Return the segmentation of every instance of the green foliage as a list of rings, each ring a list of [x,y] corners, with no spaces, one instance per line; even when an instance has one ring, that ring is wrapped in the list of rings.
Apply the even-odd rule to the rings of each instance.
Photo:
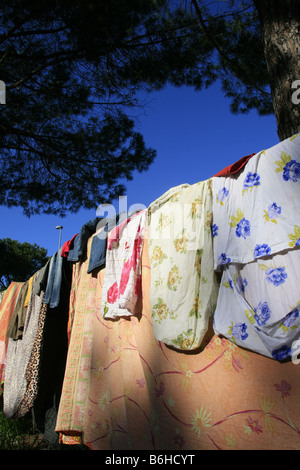
[[[12,281],[23,282],[27,280],[41,268],[45,265],[48,259],[47,254],[47,250],[38,246],[37,244],[21,243],[17,241],[7,238],[0,240],[0,288],[7,288]]]
[[[7,420],[2,411],[0,411],[0,450],[28,450],[33,449],[41,445],[41,438],[39,434],[33,433],[32,429],[32,425],[27,416],[18,420]]]
[[[161,89],[168,83],[178,86],[186,85],[201,90],[220,78],[226,96],[230,98],[233,112],[245,112],[255,107],[262,114],[272,112],[272,106],[258,20],[252,1],[209,2],[209,1],[130,0],[123,2],[116,0],[46,0],[31,2],[23,0],[3,0],[0,5],[0,77],[6,84],[6,105],[1,107],[0,140],[0,170],[1,174],[0,205],[21,206],[27,215],[44,212],[62,215],[108,202],[125,192],[124,181],[132,179],[134,172],[146,171],[156,155],[155,150],[147,147],[141,134],[135,130],[134,112],[143,104],[140,98],[144,92]]]
[[[39,433],[34,429],[32,417],[30,413],[21,418],[8,420],[3,413],[3,393],[1,390],[0,395],[0,451],[5,450],[37,450],[45,446]]]

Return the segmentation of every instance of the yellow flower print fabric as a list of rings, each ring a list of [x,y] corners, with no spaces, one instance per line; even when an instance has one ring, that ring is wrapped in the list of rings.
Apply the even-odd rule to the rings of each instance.
[[[208,329],[209,320],[214,312],[217,296],[218,287],[213,267],[213,252],[211,227],[212,215],[212,200],[211,179],[191,185],[185,184],[170,189],[148,207],[149,254],[151,269],[151,278],[150,297],[153,328],[156,339],[181,350],[192,350],[199,347]]]

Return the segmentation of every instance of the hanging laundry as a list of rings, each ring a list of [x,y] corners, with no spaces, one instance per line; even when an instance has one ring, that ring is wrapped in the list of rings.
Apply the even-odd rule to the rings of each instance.
[[[7,337],[15,339],[19,339],[22,338],[25,319],[27,311],[27,307],[24,306],[28,290],[29,284],[29,279],[22,284],[14,310],[9,325],[7,329]]]
[[[24,283],[18,282],[12,282],[6,290],[2,298],[0,309],[0,392],[4,381],[7,348],[8,340],[7,331],[10,324],[11,318],[12,318],[20,291]]]
[[[36,280],[35,285],[33,288],[33,290],[36,295],[40,295],[42,291],[44,294],[47,286],[47,283],[49,271],[49,267],[51,262],[51,258],[50,258],[45,265],[39,271],[38,276]]]
[[[72,250],[74,246],[74,241],[78,234],[77,232],[71,239],[67,241],[63,244],[61,252],[61,256],[64,257],[68,258],[68,257],[70,250]]]
[[[150,297],[154,334],[157,339],[178,349],[191,350],[199,347],[208,329],[209,322],[212,317],[216,302],[218,289],[217,281],[213,267],[213,252],[211,226],[212,214],[212,200],[211,181],[207,180],[190,186],[185,184],[172,188],[151,204],[148,209],[149,241],[149,255],[151,266],[151,278]]]
[[[35,275],[31,276],[29,280],[28,281],[28,287],[26,296],[24,302],[24,307],[27,308],[29,303],[29,299],[30,299],[32,287],[34,276]]]
[[[227,166],[219,172],[213,176],[217,177],[221,177],[233,175],[242,170],[250,158],[251,158],[256,154],[254,153],[243,157],[233,164]]]
[[[73,243],[73,247],[70,247],[67,259],[70,261],[75,262],[79,261],[82,257],[86,256],[87,242],[90,237],[96,232],[98,224],[102,219],[102,217],[95,217],[87,222],[82,226],[80,231],[78,235],[74,237]]]
[[[49,268],[47,280],[47,284],[44,297],[44,303],[49,304],[50,308],[54,308],[58,306],[60,301],[60,294],[63,268],[63,264],[67,262],[66,258],[62,257],[61,254],[62,248],[51,257]]]
[[[122,316],[134,315],[140,291],[141,273],[141,256],[145,232],[146,216],[146,210],[143,210],[117,225],[110,233],[108,239],[106,255],[106,266],[104,279],[104,283],[102,289],[101,312],[104,319],[113,319]]]
[[[229,262],[246,263],[263,256],[269,255],[295,246],[300,238],[300,197],[300,137],[288,139],[267,150],[262,151],[251,158],[242,171],[237,177],[229,177],[213,178],[213,223],[215,268]]]
[[[214,319],[214,331],[225,336],[235,343],[259,353],[280,360],[292,356],[293,342],[299,340],[300,330],[300,297],[297,280],[300,274],[300,249],[295,249],[243,265],[235,263],[226,266],[223,273],[218,302]]]
[[[53,448],[58,444],[58,435],[55,431],[55,427],[63,382],[68,348],[67,326],[69,314],[70,290],[72,279],[73,263],[63,262],[63,269],[59,304],[56,308],[51,308],[47,305],[43,304],[39,318],[38,330],[26,371],[27,387],[23,400],[19,408],[19,412],[23,412],[31,406],[31,408],[36,428],[43,434],[43,440]],[[42,344],[39,342],[42,334]],[[43,326],[43,315],[45,322]],[[38,371],[38,378],[36,375]]]
[[[300,294],[297,285],[297,280],[300,274],[300,185],[300,136],[294,136],[269,149],[259,153],[250,159],[241,173],[236,178],[213,178],[213,223],[215,268],[222,272],[222,276],[217,305],[214,317],[214,329],[216,334],[223,335],[239,345],[277,360],[286,359],[292,355],[293,342],[299,339],[300,325]]]
[[[137,450],[158,453],[167,449],[173,453],[181,454],[193,450],[201,450],[299,449],[300,410],[299,397],[300,376],[297,372],[299,367],[290,362],[283,364],[239,347],[228,340],[214,335],[204,349],[191,352],[175,350],[156,340],[153,333],[149,295],[151,275],[148,253],[147,235],[144,241],[142,259],[142,314],[140,318],[132,317],[113,322],[104,321],[96,308],[91,345],[91,361],[89,369],[85,369],[85,377],[90,377],[85,400],[86,406],[80,432],[83,443],[91,448],[111,455],[117,452]],[[82,403],[74,401],[74,396],[70,392],[68,406],[74,412]],[[64,436],[63,443],[72,445],[76,442],[74,434]],[[80,383],[80,376],[74,375],[75,379]]]
[[[48,307],[46,304],[42,303],[39,314],[37,330],[35,338],[32,346],[32,350],[25,371],[26,388],[21,402],[14,414],[14,418],[19,418],[26,415],[32,408],[34,404],[38,391],[40,364],[44,334],[44,330],[46,319],[46,315]],[[42,293],[40,297],[42,302],[44,293]]]
[[[91,357],[93,344],[94,324],[96,318],[101,318],[100,310],[101,304],[101,297],[99,294],[104,274],[103,270],[98,271],[95,275],[88,274],[87,271],[92,241],[92,237],[88,240],[87,247],[87,256],[80,261],[73,264],[72,281],[69,299],[68,324],[66,330],[68,333],[68,342],[67,357],[62,389],[56,424],[56,432],[63,434],[67,436],[76,438],[81,435],[84,423],[86,406],[88,398],[88,389]],[[55,364],[53,364],[53,372],[56,376]],[[45,380],[47,377],[47,370],[45,367]],[[54,336],[55,339],[55,330],[53,330]]]
[[[108,221],[106,218],[102,219],[97,225],[97,234],[92,238],[91,252],[90,252],[88,268],[87,272],[90,273],[96,269],[105,267],[106,260],[107,240],[108,235],[111,230],[119,223],[127,219],[125,212],[122,212],[115,217],[111,217]]]
[[[39,316],[43,301],[42,297],[37,296],[31,291],[29,302],[24,323],[22,338],[16,340],[9,338],[7,350],[7,358],[5,370],[5,382],[3,398],[3,411],[6,418],[13,418],[24,397],[26,390],[27,381],[26,380],[26,370],[30,357],[37,332]],[[38,273],[35,274],[33,282],[34,283],[37,277]]]

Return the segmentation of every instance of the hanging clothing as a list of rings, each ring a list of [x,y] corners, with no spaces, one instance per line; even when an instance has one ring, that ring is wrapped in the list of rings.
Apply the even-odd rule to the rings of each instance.
[[[86,256],[87,243],[89,238],[96,232],[98,225],[101,221],[103,217],[95,217],[83,225],[78,235],[74,237],[73,243],[73,247],[69,249],[68,258],[67,256],[68,261],[77,262],[83,257]]]
[[[16,340],[9,338],[7,350],[7,358],[5,372],[5,382],[3,398],[3,411],[6,418],[13,418],[23,399],[26,389],[26,370],[30,357],[37,332],[39,316],[42,305],[42,298],[31,292],[31,293],[25,319],[22,338]],[[32,283],[34,283],[37,276],[36,274]]]
[[[16,282],[12,282],[6,290],[1,302],[0,309],[0,391],[3,384],[5,375],[5,369],[7,349],[8,339],[7,331],[10,324],[11,319],[13,315],[20,291],[24,283]]]
[[[27,307],[25,307],[25,300],[27,295],[29,284],[29,279],[22,284],[18,297],[7,331],[7,337],[15,339],[21,339],[23,334],[24,324],[27,311]]]
[[[113,229],[109,235],[106,254],[106,266],[104,279],[104,283],[102,289],[101,312],[104,319],[113,319],[122,316],[134,315],[140,291],[141,273],[141,256],[145,231],[146,215],[146,211],[143,210],[124,221]]]
[[[106,261],[107,241],[108,235],[117,225],[126,220],[128,216],[125,212],[121,212],[116,216],[109,219],[103,218],[97,225],[97,231],[96,236],[93,236],[92,241],[90,256],[89,255],[88,273],[92,273],[96,269],[102,269],[105,267]],[[130,216],[134,214],[129,214]]]
[[[44,294],[46,289],[48,277],[50,264],[51,262],[51,257],[47,262],[39,271],[39,273],[35,283],[35,286],[33,287],[33,291],[35,295],[40,295],[42,291]]]
[[[92,241],[91,249],[89,257],[88,269],[87,272],[90,273],[94,270],[100,268],[104,268],[106,260],[107,238],[109,233],[117,224],[119,222],[120,214],[115,217],[111,217],[110,219],[104,218],[97,224],[97,232],[95,236],[93,236]]]
[[[151,266],[151,279],[150,296],[154,334],[157,339],[176,348],[184,350],[191,350],[199,347],[205,335],[216,304],[218,287],[213,267],[213,250],[211,229],[212,211],[212,200],[211,181],[207,180],[193,185],[180,185],[169,190],[149,206],[148,211],[149,241],[149,255]]]
[[[217,306],[214,317],[214,326],[215,332],[229,338],[237,344],[269,357],[280,360],[291,356],[293,342],[299,338],[299,317],[300,297],[298,291],[297,280],[300,274],[300,253],[299,249],[300,241],[300,136],[281,142],[275,146],[252,157],[247,163],[243,171],[236,178],[213,178],[213,223],[215,268],[222,272],[222,277]]]
[[[256,154],[254,153],[251,154],[243,157],[233,164],[227,166],[216,174],[215,173],[214,177],[223,177],[233,175],[242,170],[250,158],[251,158]]]
[[[63,267],[60,302],[57,307],[53,308],[43,305],[42,310],[40,313],[38,330],[31,357],[28,364],[26,372],[27,376],[30,380],[22,405],[27,406],[32,405],[32,397],[28,395],[34,386],[34,401],[32,411],[36,428],[43,434],[43,440],[49,444],[53,449],[58,442],[58,436],[55,431],[55,427],[63,382],[68,348],[67,326],[69,313],[70,294],[70,290],[72,279],[72,263],[64,262]],[[40,355],[38,355],[37,345],[43,313],[45,316],[45,321],[43,329],[42,342]],[[36,387],[35,377],[36,367],[38,367],[38,382]],[[46,306],[46,312],[43,311]],[[28,400],[26,404],[26,395]]]
[[[68,258],[69,253],[72,248],[73,250],[74,245],[74,241],[78,234],[77,232],[70,240],[69,240],[64,243],[62,247],[61,256],[64,257]]]
[[[107,239],[107,235],[100,235],[105,231],[101,230],[99,235],[94,236],[92,242],[91,250],[87,272],[92,273],[96,269],[101,269],[105,267],[106,259]]]
[[[54,308],[58,306],[60,301],[60,295],[63,269],[63,265],[67,262],[66,258],[61,256],[62,247],[52,257],[50,261],[49,270],[47,280],[47,284],[45,292],[44,301],[45,304],[49,304],[49,308]]]
[[[26,296],[24,302],[24,307],[27,308],[29,303],[29,299],[30,299],[32,287],[34,276],[35,275],[31,276],[29,280],[28,281],[28,287]]]
[[[26,415],[32,408],[34,404],[38,391],[39,376],[40,368],[40,363],[44,333],[44,328],[46,319],[46,315],[48,307],[46,304],[42,303],[41,308],[39,314],[37,330],[29,360],[27,366],[25,370],[26,388],[23,398],[14,415],[15,418],[19,418]],[[43,299],[44,293],[41,293],[41,300]]]

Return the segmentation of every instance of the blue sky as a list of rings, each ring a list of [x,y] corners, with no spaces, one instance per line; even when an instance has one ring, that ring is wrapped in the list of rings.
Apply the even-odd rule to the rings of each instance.
[[[255,110],[245,115],[233,115],[230,111],[230,102],[223,94],[218,83],[205,90],[197,92],[190,88],[181,88],[167,87],[163,90],[152,94],[148,99],[148,104],[138,117],[137,128],[144,136],[147,145],[157,150],[157,157],[147,172],[135,173],[133,181],[127,182],[127,206],[134,204],[142,204],[146,207],[170,188],[184,183],[193,184],[211,177],[223,168],[244,156],[270,147],[279,143],[274,116],[259,117]],[[81,210],[76,214],[71,214],[63,218],[50,215],[39,215],[29,218],[23,215],[22,210],[18,208],[6,208],[0,205],[0,217],[1,223],[0,238],[9,238],[23,242],[35,243],[47,249],[49,257],[58,250],[59,230],[54,229],[58,225],[62,225],[62,243],[72,238],[80,229],[84,223],[96,216],[97,207],[91,210]],[[113,202],[118,213],[119,200]]]

